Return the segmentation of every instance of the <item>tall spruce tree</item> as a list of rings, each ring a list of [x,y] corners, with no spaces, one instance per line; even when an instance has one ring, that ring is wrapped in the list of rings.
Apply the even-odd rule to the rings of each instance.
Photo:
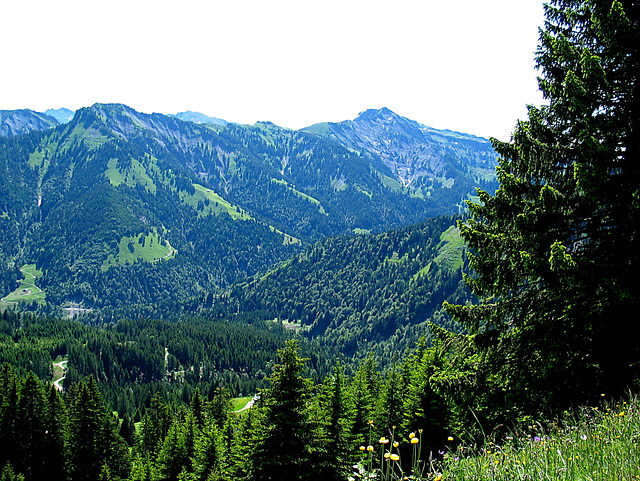
[[[16,423],[16,436],[14,440],[18,448],[18,455],[15,460],[15,466],[17,471],[24,474],[28,480],[42,480],[49,479],[46,462],[51,458],[51,453],[47,452],[47,446],[48,427],[46,422],[47,412],[46,400],[43,386],[33,372],[28,372],[20,390]]]
[[[130,468],[130,464],[128,449],[125,442],[117,433],[117,428],[110,415],[106,410],[94,378],[73,386],[68,393],[69,411],[69,449],[68,456],[70,479],[81,481],[100,478],[106,465],[110,474],[123,478],[127,476]]]
[[[304,365],[305,360],[299,357],[299,347],[295,340],[288,340],[284,349],[278,351],[282,364],[276,365],[270,379],[271,387],[263,393],[261,401],[265,410],[265,418],[257,445],[252,457],[253,468],[252,479],[259,481],[275,480],[282,481],[295,481],[314,478],[309,461],[310,441],[309,436],[311,426],[306,404],[310,393],[311,381],[304,377],[305,370]]]
[[[528,120],[519,122],[509,143],[492,140],[500,158],[498,172],[500,187],[494,196],[480,191],[480,204],[469,203],[473,218],[460,226],[462,234],[470,248],[470,264],[474,273],[468,285],[483,300],[479,306],[447,306],[448,311],[469,328],[480,351],[484,353],[483,377],[492,402],[514,407],[514,415],[552,409],[602,392],[617,393],[640,374],[638,307],[640,302],[640,175],[639,148],[640,96],[637,91],[640,60],[639,2],[632,0],[553,0],[545,6],[546,20],[537,53],[537,64],[541,72],[539,86],[549,104],[539,108],[529,107]]]

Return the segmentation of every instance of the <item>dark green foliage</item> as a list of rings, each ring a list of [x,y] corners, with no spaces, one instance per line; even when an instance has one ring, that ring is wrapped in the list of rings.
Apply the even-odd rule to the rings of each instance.
[[[351,430],[353,422],[352,405],[347,389],[346,382],[341,367],[337,366],[332,376],[327,376],[315,396],[315,405],[313,409],[314,436],[311,461],[314,466],[313,470],[318,479],[335,480],[345,479],[350,472],[349,465],[353,457],[353,439],[351,435]]]
[[[55,447],[55,443],[50,443],[48,438],[50,426],[46,423],[48,411],[44,390],[39,380],[33,373],[29,373],[23,382],[19,393],[17,415],[15,422],[18,428],[14,441],[17,446],[17,458],[19,462],[16,466],[17,471],[23,473],[28,480],[44,480],[49,478],[47,462],[55,458],[56,452],[49,453],[46,448]]]
[[[0,362],[9,362],[21,373],[26,373],[29,367],[43,380],[51,379],[53,358],[64,355],[68,361],[63,387],[67,389],[74,384],[90,377],[94,378],[110,410],[117,411],[123,419],[129,418],[126,425],[118,426],[130,444],[132,440],[130,423],[140,421],[142,408],[151,404],[153,396],[158,394],[172,403],[188,404],[199,397],[195,394],[197,388],[201,398],[198,421],[202,427],[205,401],[212,401],[206,409],[221,429],[225,422],[229,396],[251,395],[264,385],[269,365],[276,359],[276,351],[293,333],[274,323],[265,324],[257,322],[251,325],[193,318],[178,322],[142,320],[122,321],[115,325],[102,328],[86,326],[78,321],[34,318],[30,316],[5,313],[7,337],[0,337]],[[311,358],[310,367],[315,378],[322,377],[331,371],[331,351],[316,348],[306,340],[301,345]]]
[[[507,411],[512,416],[553,410],[591,399],[603,392],[620,393],[637,378],[640,354],[636,339],[640,328],[636,320],[640,299],[638,228],[640,217],[639,115],[637,85],[640,62],[640,12],[635,1],[556,0],[546,7],[547,22],[541,34],[537,62],[541,70],[540,87],[550,105],[539,108],[529,107],[529,119],[518,124],[510,143],[493,142],[501,157],[498,172],[500,187],[495,196],[480,192],[481,204],[469,204],[474,218],[461,226],[463,236],[471,248],[470,263],[475,275],[468,281],[473,292],[483,299],[482,305],[470,307],[450,306],[449,311],[474,333],[474,343],[483,355],[478,374],[485,391],[485,409],[494,408],[494,418]]]
[[[24,481],[25,479],[22,474],[16,474],[13,468],[9,462],[3,468],[0,474],[0,481]]]
[[[306,251],[265,274],[245,283],[237,283],[231,290],[231,295],[204,312],[213,316],[221,316],[230,311],[247,319],[276,319],[297,323],[303,335],[319,341],[324,345],[336,347],[348,356],[364,355],[373,349],[380,358],[390,359],[398,350],[408,349],[422,336],[427,334],[427,321],[431,320],[452,330],[460,329],[440,312],[444,299],[453,302],[471,302],[471,296],[463,285],[461,269],[452,268],[441,256],[445,243],[440,237],[454,225],[454,218],[442,217],[421,224],[376,235],[363,235],[329,238],[310,247]],[[461,260],[462,254],[461,248],[450,255]]]
[[[286,347],[279,352],[282,364],[276,365],[269,379],[271,386],[262,393],[261,401],[265,411],[265,417],[252,458],[252,479],[259,481],[273,480],[290,481],[308,479],[312,474],[309,460],[310,428],[307,400],[311,391],[310,381],[304,377],[303,359],[299,357],[299,348],[294,341],[287,341]]]
[[[127,449],[124,440],[116,433],[116,427],[112,418],[106,411],[96,384],[91,377],[88,381],[73,386],[68,395],[69,417],[69,454],[68,458],[70,480],[81,480],[98,479],[101,475],[106,473],[104,467],[108,467],[108,472],[121,477],[126,477],[130,468]]]
[[[465,365],[475,359],[473,354],[457,357],[464,349],[452,344],[468,340],[467,336],[448,333],[434,326],[434,346],[428,347],[423,339],[415,351],[386,373],[379,373],[372,358],[365,360],[353,376],[345,375],[340,366],[315,385],[309,378],[310,372],[295,340],[287,341],[268,379],[269,385],[253,408],[238,414],[232,413],[224,389],[217,389],[208,400],[195,389],[189,395],[169,400],[158,392],[145,409],[131,449],[117,432],[129,432],[127,416],[120,420],[104,407],[96,382],[91,378],[71,386],[66,395],[66,407],[54,389],[46,393],[40,381],[31,373],[21,376],[6,365],[0,370],[2,405],[0,420],[0,438],[3,442],[2,463],[27,476],[27,480],[38,478],[38,468],[46,458],[48,479],[90,479],[173,480],[344,479],[360,458],[359,446],[375,445],[382,435],[401,441],[400,452],[410,453],[409,434],[421,430],[421,450],[443,450],[449,433],[465,434],[461,422],[469,423],[471,402],[479,392],[476,385],[466,382]],[[27,414],[36,403],[44,406],[42,417]],[[31,434],[41,431],[43,424],[46,428],[45,437],[35,438]]]

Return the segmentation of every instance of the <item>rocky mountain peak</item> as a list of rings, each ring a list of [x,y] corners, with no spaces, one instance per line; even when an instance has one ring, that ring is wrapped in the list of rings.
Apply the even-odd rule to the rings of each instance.
[[[54,118],[42,113],[37,112],[27,109],[21,109],[19,110],[0,110],[0,136],[11,136],[24,134],[36,130],[44,130],[58,125],[58,121]]]
[[[322,131],[355,149],[372,151],[377,154],[402,185],[408,186],[419,180],[423,184],[431,182],[437,178],[446,183],[455,176],[452,172],[469,171],[474,167],[492,169],[495,164],[495,154],[488,140],[456,132],[433,129],[399,115],[387,108],[365,110],[355,120],[326,124]],[[459,161],[464,158],[464,162]]]

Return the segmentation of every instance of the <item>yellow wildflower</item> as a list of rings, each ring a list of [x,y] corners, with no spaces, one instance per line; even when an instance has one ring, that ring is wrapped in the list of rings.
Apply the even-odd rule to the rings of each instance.
[[[394,461],[399,461],[400,458],[398,454],[391,454],[390,457],[391,460]]]
[[[411,439],[411,444],[415,444],[419,443],[419,439],[414,437],[414,438]]]

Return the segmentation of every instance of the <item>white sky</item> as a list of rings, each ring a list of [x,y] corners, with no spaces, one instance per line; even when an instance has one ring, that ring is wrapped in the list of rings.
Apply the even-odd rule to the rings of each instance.
[[[195,0],[110,0],[15,0],[2,2],[0,36],[0,109],[29,108],[38,111],[62,107],[74,110],[100,102],[120,102],[142,112],[177,113],[188,109],[234,122],[254,124],[257,120],[269,120],[280,126],[298,129],[318,122],[350,120],[368,108],[387,107],[401,115],[430,126],[508,140],[518,118],[526,118],[526,105],[544,103],[537,87],[534,54],[543,17],[543,0]]]

